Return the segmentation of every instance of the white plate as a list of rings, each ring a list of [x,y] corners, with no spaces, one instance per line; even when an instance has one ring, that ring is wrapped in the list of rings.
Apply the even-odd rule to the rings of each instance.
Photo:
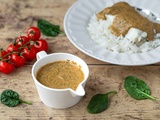
[[[112,5],[117,2],[123,1],[121,0],[79,0],[70,7],[65,16],[64,21],[64,29],[67,36],[73,45],[86,54],[96,59],[106,62],[119,65],[132,66],[136,66],[152,64],[159,62],[160,62],[160,47],[157,48],[151,51],[142,53],[135,54],[119,53],[115,53],[104,48],[94,42],[91,38],[86,28],[87,28],[89,22],[92,15],[103,9]],[[160,18],[160,11],[159,6],[160,4],[160,0],[132,0],[122,0],[127,2],[132,6],[143,9],[146,9],[153,13],[156,17]]]

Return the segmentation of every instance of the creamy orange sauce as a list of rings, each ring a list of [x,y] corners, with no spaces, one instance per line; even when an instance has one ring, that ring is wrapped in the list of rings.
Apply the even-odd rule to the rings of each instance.
[[[156,23],[153,23],[146,18],[142,16],[132,7],[127,3],[125,2],[119,2],[110,7],[106,8],[97,14],[97,19],[100,20],[100,19],[104,20],[106,19],[105,15],[107,14],[110,15],[114,15],[115,17],[112,24],[109,28],[109,29],[111,32],[113,34],[117,36],[123,35],[124,36],[125,36],[130,28],[136,28],[141,30],[147,33],[147,39],[149,40],[153,40],[154,38],[154,28],[158,34],[160,31],[160,25]]]
[[[70,88],[74,90],[76,90],[76,89],[81,82],[82,82],[84,78],[84,74],[81,69],[81,66],[77,65],[75,62],[67,60],[68,61],[58,61],[47,64],[46,65],[42,67],[37,71],[36,78],[40,83],[48,87],[53,88],[59,89]]]

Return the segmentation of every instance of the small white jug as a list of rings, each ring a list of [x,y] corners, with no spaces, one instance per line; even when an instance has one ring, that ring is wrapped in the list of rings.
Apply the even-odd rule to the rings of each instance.
[[[40,51],[42,52],[37,53],[37,60],[33,66],[32,69],[32,76],[38,92],[40,98],[43,103],[48,106],[52,108],[61,109],[68,108],[73,106],[79,102],[82,97],[83,96],[85,95],[85,91],[84,88],[88,78],[89,74],[89,69],[86,63],[80,58],[74,55],[66,53],[58,53],[48,54],[44,51]],[[84,74],[84,80],[80,83],[75,91],[70,88],[62,89],[56,89],[47,87],[40,83],[36,78],[36,74],[37,70],[43,66],[49,63],[56,61],[60,61],[61,60],[65,61],[68,60],[73,61],[75,62],[82,67],[82,70]]]

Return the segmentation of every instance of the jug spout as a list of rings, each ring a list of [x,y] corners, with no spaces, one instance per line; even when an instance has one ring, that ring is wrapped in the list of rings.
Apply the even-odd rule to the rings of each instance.
[[[71,92],[72,96],[76,97],[77,96],[84,96],[85,95],[85,91],[83,86],[81,85],[79,85],[76,90],[77,91],[73,91],[73,89]]]

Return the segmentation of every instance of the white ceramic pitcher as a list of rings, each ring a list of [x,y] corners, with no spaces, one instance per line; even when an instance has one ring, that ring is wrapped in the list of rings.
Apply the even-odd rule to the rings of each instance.
[[[71,107],[78,103],[82,97],[83,96],[85,95],[85,91],[84,88],[87,81],[87,79],[89,75],[89,69],[86,63],[80,58],[74,55],[66,53],[59,53],[47,54],[46,52],[42,51],[38,53],[37,54],[37,60],[33,66],[32,69],[32,76],[38,92],[40,98],[43,103],[48,106],[52,108],[62,109],[66,108]],[[36,76],[36,74],[37,70],[48,63],[55,62],[53,61],[58,61],[61,60],[68,60],[76,62],[76,63],[82,67],[82,70],[84,74],[84,80],[80,83],[75,91],[70,88],[62,89],[58,89],[50,88],[45,86],[39,82],[37,80],[35,76]]]

